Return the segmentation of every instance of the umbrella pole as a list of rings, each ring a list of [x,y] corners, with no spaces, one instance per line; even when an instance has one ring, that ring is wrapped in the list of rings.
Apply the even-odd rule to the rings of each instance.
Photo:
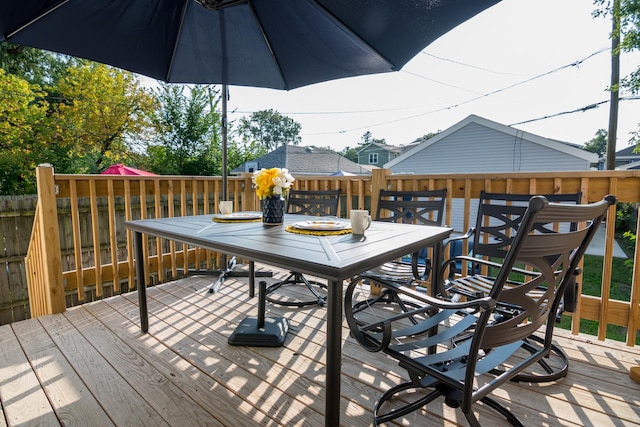
[[[228,200],[227,197],[227,142],[228,131],[227,120],[227,85],[222,83],[222,115],[221,119],[222,123],[222,169],[221,173],[222,179],[222,200]]]

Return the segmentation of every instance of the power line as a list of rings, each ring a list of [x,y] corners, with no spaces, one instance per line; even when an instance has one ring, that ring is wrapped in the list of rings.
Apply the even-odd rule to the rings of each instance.
[[[454,104],[434,110],[420,113],[410,116],[387,121],[385,122],[379,122],[371,125],[337,131],[328,132],[312,133],[302,134],[310,136],[333,134],[341,134],[354,131],[378,127],[390,124],[396,123],[439,112],[453,109],[480,99],[494,95],[524,84],[555,73],[568,68],[580,66],[581,64],[599,54],[611,49],[608,47],[604,47],[580,59],[573,61],[570,63],[553,69],[524,80],[490,92],[480,94],[479,96]],[[447,86],[465,90],[461,88],[434,80],[425,76],[405,71],[405,73],[446,85]],[[570,114],[571,112],[564,112],[555,114],[548,117],[553,117],[557,115]],[[584,111],[583,107],[572,112]],[[532,121],[543,120],[544,118],[532,119]],[[473,93],[478,93],[468,90],[466,90]],[[626,98],[628,100],[633,98]]]
[[[465,63],[451,59],[442,57],[423,51],[422,50],[421,54],[446,62],[450,62],[455,64],[464,66],[470,68],[487,72],[500,75],[524,76],[529,74],[521,74],[505,72],[502,72],[481,67]]]
[[[561,112],[536,118],[518,122],[510,124],[509,126],[512,126],[524,124],[542,120],[559,116],[569,114],[580,112],[585,112],[592,109],[598,108],[599,106],[610,102],[610,100],[606,100],[595,103],[589,105],[572,110],[566,111]],[[640,100],[640,96],[635,96],[631,97],[620,97],[619,100],[621,101]]]

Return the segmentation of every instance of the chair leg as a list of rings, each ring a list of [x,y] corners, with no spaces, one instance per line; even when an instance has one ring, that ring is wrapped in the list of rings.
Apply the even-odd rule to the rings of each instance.
[[[327,289],[327,285],[323,283],[315,281],[310,281],[305,278],[303,274],[295,272],[291,272],[285,280],[274,283],[267,287],[266,294],[266,300],[272,303],[286,306],[299,307],[315,305],[326,306],[326,296],[321,295],[315,288]],[[312,299],[306,300],[297,300],[291,301],[274,297],[276,291],[282,287],[288,285],[298,285],[303,283],[313,296]]]
[[[502,405],[495,400],[489,397],[483,397],[480,401],[493,409],[504,416],[510,424],[516,427],[524,427],[524,425],[512,412]],[[468,412],[470,413],[465,413],[465,416],[470,425],[480,427],[479,423],[473,412]]]
[[[411,382],[407,382],[395,386],[385,392],[375,404],[374,413],[374,426],[377,426],[381,423],[385,423],[410,413],[417,410],[431,402],[442,395],[438,390],[433,390],[424,396],[401,407],[392,410],[386,413],[382,413],[381,408],[383,404],[391,399],[397,394],[413,388],[420,388]]]
[[[513,382],[522,382],[539,383],[556,381],[566,376],[568,372],[568,366],[569,362],[568,358],[561,348],[553,344],[551,346],[550,354],[546,357],[538,361],[538,364],[547,374],[528,374],[524,373],[517,375],[510,380]],[[544,343],[544,340],[538,336],[532,335],[525,340],[524,349],[533,353],[539,349],[533,345],[527,344],[527,340],[536,341],[540,343]],[[551,366],[548,362],[549,358],[554,358],[554,360],[559,361],[558,366]]]

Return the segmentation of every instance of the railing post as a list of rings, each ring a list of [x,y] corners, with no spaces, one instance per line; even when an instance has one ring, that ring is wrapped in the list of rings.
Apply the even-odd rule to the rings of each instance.
[[[31,312],[32,317],[64,312],[66,308],[63,280],[61,255],[54,175],[54,171],[52,165],[41,165],[36,168],[37,189],[38,197],[33,229],[27,256],[28,273],[27,277]]]
[[[378,201],[379,195],[380,190],[387,190],[387,178],[392,172],[388,169],[372,169],[371,190],[371,213],[372,217],[375,217],[377,210]]]
[[[255,191],[252,187],[252,173],[242,173],[241,175],[244,181],[243,191],[242,196],[242,204],[241,209],[245,211],[252,211],[256,210],[256,200]]]

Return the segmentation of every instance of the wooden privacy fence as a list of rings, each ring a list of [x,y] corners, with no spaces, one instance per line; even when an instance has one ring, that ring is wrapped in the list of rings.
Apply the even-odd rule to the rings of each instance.
[[[29,243],[36,206],[36,196],[2,196],[0,200],[0,265],[3,270],[0,276],[0,325],[9,323],[27,318],[29,310],[28,305],[28,294],[24,259]]]
[[[221,177],[154,176],[54,175],[52,167],[40,166],[37,172],[49,178],[38,180],[38,215],[29,246],[29,290],[32,317],[46,314],[52,308],[63,310],[65,303],[52,304],[51,300],[61,298],[59,290],[63,288],[67,298],[72,292],[76,301],[83,302],[88,289],[100,298],[109,285],[116,293],[135,289],[132,235],[124,230],[124,220],[215,213],[221,193]],[[482,190],[493,192],[544,194],[582,192],[584,203],[599,200],[607,194],[615,194],[620,202],[640,203],[640,173],[633,171],[600,171],[578,172],[474,174],[394,175],[388,170],[379,169],[370,176],[327,177],[323,176],[296,176],[294,188],[305,190],[341,189],[340,216],[345,217],[350,209],[369,209],[375,213],[379,189],[406,190],[429,190],[447,188],[445,223],[451,224],[455,216],[461,217],[461,225],[455,230],[462,232],[470,226],[476,214],[472,207]],[[577,333],[581,319],[599,321],[598,339],[605,339],[607,324],[627,327],[627,344],[633,345],[640,322],[640,290],[639,251],[635,251],[630,302],[610,299],[615,217],[615,206],[608,213],[601,290],[601,297],[583,295],[573,316],[573,331]],[[214,268],[219,260],[219,254],[172,242],[144,238],[145,284],[171,280],[179,276],[181,270]],[[236,210],[254,210],[260,205],[251,186],[251,175],[228,179],[229,193]],[[74,242],[63,258],[60,250],[60,242]],[[56,200],[65,199],[65,212],[56,212]],[[71,217],[64,227],[58,225],[59,217]],[[56,236],[52,228],[57,228],[60,235]],[[86,207],[86,214],[81,214],[82,206]]]

